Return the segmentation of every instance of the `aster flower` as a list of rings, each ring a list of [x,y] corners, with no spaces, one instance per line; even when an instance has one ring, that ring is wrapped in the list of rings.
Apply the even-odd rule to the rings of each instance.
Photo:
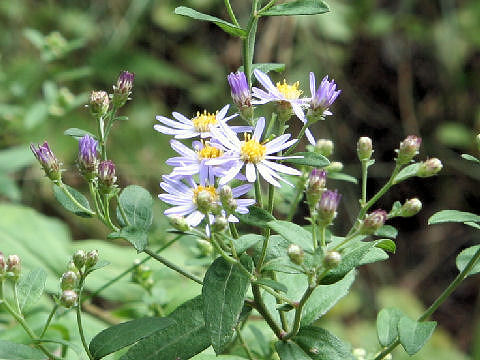
[[[47,176],[53,181],[60,180],[61,178],[61,170],[60,168],[61,164],[54,154],[51,150],[49,146],[47,140],[41,145],[38,144],[36,148],[32,143],[30,146],[30,148],[34,155],[42,166]]]
[[[226,150],[224,156],[206,162],[207,165],[222,165],[230,161],[230,169],[224,173],[219,183],[222,185],[226,184],[236,176],[245,165],[247,182],[255,182],[257,170],[266,181],[275,186],[280,186],[279,180],[286,182],[278,173],[282,173],[292,175],[301,175],[301,172],[297,170],[270,160],[281,160],[289,158],[297,158],[297,156],[290,157],[270,155],[287,148],[299,140],[295,139],[288,141],[291,135],[287,134],[282,135],[271,141],[263,143],[260,142],[265,125],[265,119],[262,117],[258,119],[253,135],[245,134],[245,141],[240,141],[235,133],[227,125],[221,125],[221,129],[212,129],[212,133],[214,137]]]
[[[185,220],[189,226],[196,226],[206,217],[206,215],[201,203],[199,209],[199,200],[204,203],[206,199],[213,205],[220,205],[219,189],[205,182],[205,179],[200,179],[200,185],[196,184],[191,176],[184,177],[184,182],[180,181],[176,181],[166,176],[163,176],[163,182],[159,184],[163,190],[168,193],[157,195],[160,199],[170,205],[175,205],[171,208],[166,210],[164,214],[168,216],[186,216]],[[255,203],[255,199],[235,199],[237,205],[236,212],[243,214],[249,213],[247,207]],[[252,184],[245,184],[232,189],[233,198],[237,198],[245,194],[252,188]],[[229,222],[237,222],[238,220],[235,216],[231,215],[227,218]]]
[[[81,173],[88,178],[91,178],[97,171],[98,164],[99,160],[98,158],[97,147],[98,143],[95,139],[88,135],[86,135],[80,139],[79,142],[78,165]]]
[[[239,115],[236,114],[226,117],[229,105],[225,105],[219,112],[212,114],[205,111],[203,113],[197,112],[197,115],[191,119],[189,119],[183,115],[177,112],[173,112],[172,115],[177,121],[161,116],[157,116],[156,119],[165,126],[158,124],[153,125],[155,130],[164,134],[173,135],[177,139],[184,139],[197,137],[206,138],[211,136],[210,130],[217,127],[221,124],[225,124],[230,120]],[[251,131],[251,127],[241,126],[233,127],[235,132],[240,132]]]
[[[310,72],[310,86],[311,94],[310,105],[310,109],[314,114],[316,113],[321,116],[332,115],[332,114],[328,109],[334,102],[338,96],[341,92],[341,90],[336,90],[337,85],[333,79],[330,82],[328,79],[328,75],[323,78],[317,90],[316,85],[315,76],[313,72]]]
[[[231,94],[234,104],[240,109],[246,107],[252,107],[251,100],[251,95],[247,80],[244,72],[238,72],[236,73],[230,73],[227,77],[231,90]]]

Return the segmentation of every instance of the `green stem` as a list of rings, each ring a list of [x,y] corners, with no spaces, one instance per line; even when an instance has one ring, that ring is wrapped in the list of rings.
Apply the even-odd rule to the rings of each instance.
[[[256,28],[258,20],[257,10],[258,6],[258,0],[253,0],[250,17],[247,27],[246,31],[246,35],[243,41],[243,54],[242,54],[245,73],[248,83],[250,89],[252,87],[252,83],[251,79],[252,71],[253,53],[250,52],[254,50],[250,43],[255,41],[255,36]]]
[[[13,289],[14,301],[16,308],[17,313],[21,315],[19,316],[23,316],[20,308],[18,296],[17,287],[17,281],[15,281],[13,285]]]
[[[147,248],[143,250],[145,251],[144,252],[149,255],[156,260],[160,262],[171,269],[179,273],[188,278],[201,285],[203,285],[203,281],[194,275],[180,268],[179,267],[168,260],[157,254],[151,250]]]
[[[120,201],[119,202],[119,198],[118,194],[116,195],[117,205],[120,211],[122,218],[126,225],[130,226],[131,225],[127,217],[124,209]]]
[[[97,119],[98,127],[98,132],[99,142],[101,149],[102,156],[102,160],[107,160],[106,148],[105,135],[104,117],[100,117]]]
[[[362,191],[361,202],[361,206],[364,207],[366,203],[367,193],[367,181],[368,165],[368,161],[370,160],[366,159],[368,160],[363,160],[361,161],[362,173]]]
[[[298,141],[293,144],[287,151],[284,155],[287,156],[291,154],[295,149],[300,142],[304,135],[306,130],[307,130],[309,122],[307,121],[302,127],[297,137]]]
[[[103,198],[104,202],[105,214],[105,219],[108,226],[114,231],[118,231],[119,229],[118,227],[113,224],[110,217],[110,213],[109,208],[110,206],[109,201],[110,203],[110,198],[106,195],[104,195]]]
[[[277,0],[271,0],[270,2],[266,4],[263,8],[258,11],[258,16],[260,16],[266,11],[271,8],[275,4]]]
[[[277,337],[277,338],[282,339],[283,336],[285,336],[285,333],[279,326],[271,316],[268,311],[262,299],[259,286],[253,283],[252,284],[252,291],[254,298],[255,308],[264,319],[273,331]]]
[[[257,174],[256,179],[254,184],[255,194],[255,198],[257,202],[257,205],[261,208],[263,208],[263,203],[261,189],[260,182],[260,178],[258,172],[258,170],[256,170]]]
[[[215,238],[212,233],[210,238],[211,242],[215,249],[227,262],[238,266],[241,271],[252,281],[256,280],[255,276],[250,273],[243,265],[240,261],[236,259],[229,256],[221,247],[215,239]]]
[[[288,298],[273,290],[269,287],[265,285],[256,283],[256,285],[260,287],[267,292],[282,302],[287,303],[295,307],[299,304],[298,303]]]
[[[271,215],[273,212],[274,202],[275,186],[274,186],[271,184],[269,184],[268,193],[269,191],[268,205],[267,210]]]
[[[290,222],[293,218],[298,209],[298,206],[303,197],[303,193],[305,189],[305,185],[308,178],[308,174],[304,173],[299,179],[299,180],[296,186],[296,193],[289,213],[287,219]]]
[[[235,223],[229,222],[229,227],[231,234],[234,239],[238,239],[239,237],[238,231],[237,231]]]
[[[250,360],[255,360],[255,359],[246,342],[241,333],[241,329],[238,323],[236,326],[236,330],[238,338],[240,341],[241,345],[245,351],[247,355]]]
[[[92,180],[90,181],[89,182],[89,188],[90,194],[94,202],[94,205],[97,215],[102,222],[105,222],[105,219],[103,214],[100,210],[99,208],[97,195],[97,191],[95,188],[93,180]]]
[[[422,322],[428,319],[440,306],[451,294],[462,282],[468,275],[480,257],[480,249],[478,249],[475,254],[470,260],[467,264],[465,268],[461,271],[453,281],[443,292],[427,310],[418,318],[417,322]],[[380,360],[393,351],[400,343],[398,339],[396,341],[386,348],[373,359],[375,360]]]
[[[59,181],[55,183],[57,184],[57,185],[74,204],[84,212],[92,216],[94,216],[97,214],[89,209],[88,209],[78,202],[68,190],[63,182]]]
[[[42,339],[46,332],[51,322],[51,321],[59,306],[58,304],[55,304],[51,311],[44,327],[40,335],[40,339]]]
[[[286,316],[286,312],[279,309],[277,309],[277,311],[280,317],[282,329],[286,332],[288,332],[288,322]],[[277,305],[281,305],[284,301],[290,304],[291,306],[295,307],[299,304],[293,301],[289,302],[284,300],[290,300],[285,298],[284,299],[276,298],[276,301]],[[276,275],[275,272],[272,272],[272,280],[277,281]]]
[[[277,118],[277,114],[276,113],[272,113],[272,115],[268,124],[268,126],[265,132],[264,138],[267,139],[271,136],[273,129],[274,126]]]
[[[236,18],[232,8],[229,0],[225,0],[225,5],[228,13],[231,19],[235,26],[240,27],[240,26]]]
[[[300,324],[302,312],[304,306],[308,299],[311,295],[317,286],[310,284],[306,290],[299,303],[298,306],[295,311],[295,315],[293,327],[291,331],[285,336],[284,336],[282,340],[287,340],[295,336],[298,332],[300,328]]]
[[[81,298],[83,289],[83,285],[85,280],[85,274],[83,274],[80,270],[80,279],[78,295],[78,303],[76,307],[76,317],[80,336],[83,347],[86,353],[90,360],[94,359],[89,349],[88,344],[85,338],[82,322],[81,305],[82,303]]]

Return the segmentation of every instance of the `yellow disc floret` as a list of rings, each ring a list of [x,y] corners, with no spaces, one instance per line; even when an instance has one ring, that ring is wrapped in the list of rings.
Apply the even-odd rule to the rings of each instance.
[[[197,200],[198,194],[204,191],[210,194],[212,203],[217,200],[217,195],[216,190],[214,186],[205,186],[199,185],[198,187],[193,190],[194,195],[193,198],[193,202],[197,204]]]
[[[197,131],[202,133],[210,131],[210,125],[215,125],[217,122],[216,114],[207,113],[205,109],[203,113],[197,112],[197,116],[192,119],[193,124],[195,128]]]
[[[291,100],[298,99],[302,93],[302,92],[299,88],[299,83],[298,81],[291,85],[287,84],[285,79],[283,82],[283,84],[279,82],[276,83],[276,86],[279,91],[286,99]]]
[[[241,149],[241,159],[246,162],[254,163],[255,164],[265,159],[266,151],[266,146],[250,136],[250,134],[246,134],[245,139],[242,144]]]
[[[209,145],[205,145],[202,149],[198,151],[198,155],[199,159],[210,159],[219,157],[223,154],[222,150],[219,149],[215,147]]]

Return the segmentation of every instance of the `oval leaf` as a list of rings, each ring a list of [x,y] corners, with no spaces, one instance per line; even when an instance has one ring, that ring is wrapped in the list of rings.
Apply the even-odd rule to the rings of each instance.
[[[236,214],[240,221],[249,225],[255,226],[263,228],[267,226],[267,223],[275,219],[270,213],[256,206],[250,206],[249,209],[249,213],[245,214]]]
[[[299,15],[314,15],[329,12],[329,8],[327,4],[322,1],[318,0],[296,0],[274,6],[268,10],[262,13],[262,15],[271,16],[279,16],[286,15],[284,16]]]
[[[459,271],[463,271],[472,258],[475,256],[476,252],[480,249],[480,245],[476,245],[465,249],[457,256],[456,261],[456,265]],[[477,260],[473,267],[467,275],[468,276],[476,274],[480,272],[480,262]]]
[[[81,217],[91,217],[92,215],[86,212],[81,208],[74,203],[64,192],[59,186],[53,184],[53,189],[54,195],[57,201],[67,210]],[[89,203],[86,197],[75,189],[65,184],[64,185],[66,188],[75,199],[83,206],[89,210],[91,210]]]
[[[248,234],[241,236],[237,239],[234,239],[233,242],[236,250],[238,254],[240,254],[256,244],[263,239],[262,235],[251,234]]]
[[[211,343],[216,353],[220,354],[231,341],[234,335],[234,329],[237,323],[243,307],[244,301],[250,281],[250,278],[238,268],[236,264],[229,263],[224,259],[220,257],[215,260],[207,271],[204,280],[202,290],[203,306],[203,310],[206,327],[211,340]],[[242,262],[250,272],[253,267],[253,263],[247,255],[242,257]]]
[[[19,281],[17,286],[19,303],[20,309],[23,311],[27,310],[29,306],[37,302],[43,293],[47,277],[47,274],[45,270],[41,268],[37,268],[30,271],[26,276],[22,276]]]
[[[89,132],[85,130],[77,128],[68,128],[64,133],[64,135],[67,135],[72,137],[76,139],[77,140],[79,140],[86,135],[88,135],[93,138],[96,139],[96,136]]]
[[[389,345],[395,341],[398,336],[398,324],[400,320],[404,315],[400,309],[394,308],[387,308],[380,311],[377,316],[377,323],[376,321],[378,339],[380,344],[385,347]]]
[[[290,222],[286,221],[275,220],[267,223],[268,227],[269,227],[291,243],[297,244],[298,245],[305,250],[313,252],[313,242],[311,233],[300,226]]]
[[[291,341],[286,342],[282,341],[278,341],[275,345],[275,348],[281,360],[312,360],[298,345]]]
[[[398,330],[400,342],[404,348],[407,353],[411,356],[418,352],[425,344],[428,341],[436,327],[436,322],[432,321],[426,322],[418,322],[409,318],[405,316],[400,319],[398,326]]]
[[[110,233],[107,237],[111,239],[122,238],[126,240],[132,244],[139,253],[144,250],[148,244],[148,235],[146,231],[138,228],[134,226],[125,226],[117,232]]]
[[[123,227],[127,225],[146,231],[150,228],[153,220],[153,211],[152,213],[153,200],[149,192],[145,189],[136,185],[130,185],[123,190],[119,197],[119,201],[123,208],[129,224],[125,223],[119,209],[117,207],[117,218]]]
[[[252,64],[252,71],[256,69],[257,69],[265,73],[267,73],[273,71],[277,72],[281,72],[285,71],[285,64],[275,63],[260,63],[258,64]],[[240,66],[237,71],[244,72],[244,67]]]
[[[381,239],[374,242],[376,243],[374,247],[379,248],[391,253],[395,253],[396,249],[396,245],[394,241],[390,239]]]
[[[294,156],[303,156],[300,158],[288,158],[283,161],[286,162],[299,165],[305,165],[318,168],[324,167],[330,164],[330,161],[325,157],[323,155],[311,152],[300,152],[291,155]]]
[[[395,178],[393,182],[395,184],[396,184],[409,178],[412,177],[416,176],[416,174],[421,164],[422,163],[415,163],[407,166],[400,171]]]
[[[472,213],[455,210],[443,210],[436,213],[428,219],[428,223],[429,225],[441,223],[454,222],[462,222],[460,223],[469,222],[480,222],[480,216]]]
[[[471,155],[467,154],[462,154],[461,157],[466,160],[478,163],[480,163],[480,160],[477,158]]]
[[[260,279],[254,282],[257,284],[264,285],[280,292],[286,293],[288,292],[288,288],[283,284],[277,281],[275,281],[271,279]]]
[[[308,353],[311,359],[318,360],[353,360],[355,359],[352,354],[352,350],[350,345],[332,334],[326,330],[315,326],[308,326],[300,329],[299,333],[294,337],[294,341],[307,353]]]
[[[0,359],[9,360],[41,360],[45,359],[45,355],[41,351],[26,345],[0,340]]]

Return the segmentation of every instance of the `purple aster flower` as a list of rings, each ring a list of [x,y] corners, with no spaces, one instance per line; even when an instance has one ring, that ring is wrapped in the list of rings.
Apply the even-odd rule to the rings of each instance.
[[[100,182],[101,185],[107,188],[111,188],[115,183],[117,179],[116,174],[116,168],[114,163],[110,160],[105,160],[107,161],[102,161],[98,166],[98,178]]]
[[[328,109],[334,102],[338,96],[341,92],[341,90],[336,90],[337,86],[334,80],[328,81],[328,75],[323,78],[318,89],[316,89],[315,76],[313,72],[310,72],[310,89],[311,91],[310,108],[314,113],[318,113],[320,116],[333,115]]]
[[[56,181],[61,180],[61,170],[60,168],[61,164],[54,154],[51,150],[46,140],[42,145],[38,144],[36,148],[33,144],[29,145],[31,150],[39,162],[42,166],[46,174],[52,181]]]
[[[336,216],[337,208],[341,199],[341,195],[337,191],[325,190],[322,195],[320,200],[316,206],[318,212],[319,220],[324,224],[330,224]]]
[[[113,98],[114,105],[117,107],[123,106],[129,98],[129,96],[133,87],[134,78],[134,74],[127,71],[122,71],[117,80],[117,84],[113,86],[114,91]]]
[[[206,138],[211,136],[211,129],[215,128],[238,116],[238,114],[236,114],[226,117],[229,107],[229,105],[225,105],[220,111],[213,114],[204,111],[203,113],[197,112],[196,116],[190,119],[177,112],[173,112],[172,116],[176,119],[174,120],[161,116],[156,117],[157,120],[164,125],[157,124],[153,125],[155,130],[164,134],[173,135],[177,139],[184,139],[197,137]],[[237,132],[242,132],[251,131],[251,127],[245,126],[231,127]]]
[[[98,142],[94,138],[89,135],[86,135],[80,139],[79,142],[78,165],[81,173],[89,179],[93,178],[97,172],[97,168],[99,160],[98,157],[97,148]]]
[[[240,109],[247,107],[252,107],[251,100],[251,95],[247,80],[244,72],[238,72],[236,73],[230,73],[227,78],[231,89],[231,94],[234,104]]]
[[[255,182],[257,170],[266,181],[275,186],[280,186],[278,179],[290,184],[277,173],[283,173],[291,175],[301,175],[301,172],[292,168],[275,162],[270,160],[281,160],[289,158],[298,158],[298,156],[292,156],[288,157],[271,155],[289,147],[299,140],[295,139],[288,141],[290,134],[285,134],[267,142],[260,142],[265,125],[265,119],[262,117],[258,119],[253,135],[246,134],[244,141],[240,141],[234,131],[225,125],[221,125],[221,129],[213,129],[212,133],[215,139],[226,149],[225,154],[221,157],[207,161],[206,165],[222,165],[226,163],[230,163],[230,169],[224,173],[220,181],[221,186],[226,184],[236,176],[245,165],[247,182]]]

